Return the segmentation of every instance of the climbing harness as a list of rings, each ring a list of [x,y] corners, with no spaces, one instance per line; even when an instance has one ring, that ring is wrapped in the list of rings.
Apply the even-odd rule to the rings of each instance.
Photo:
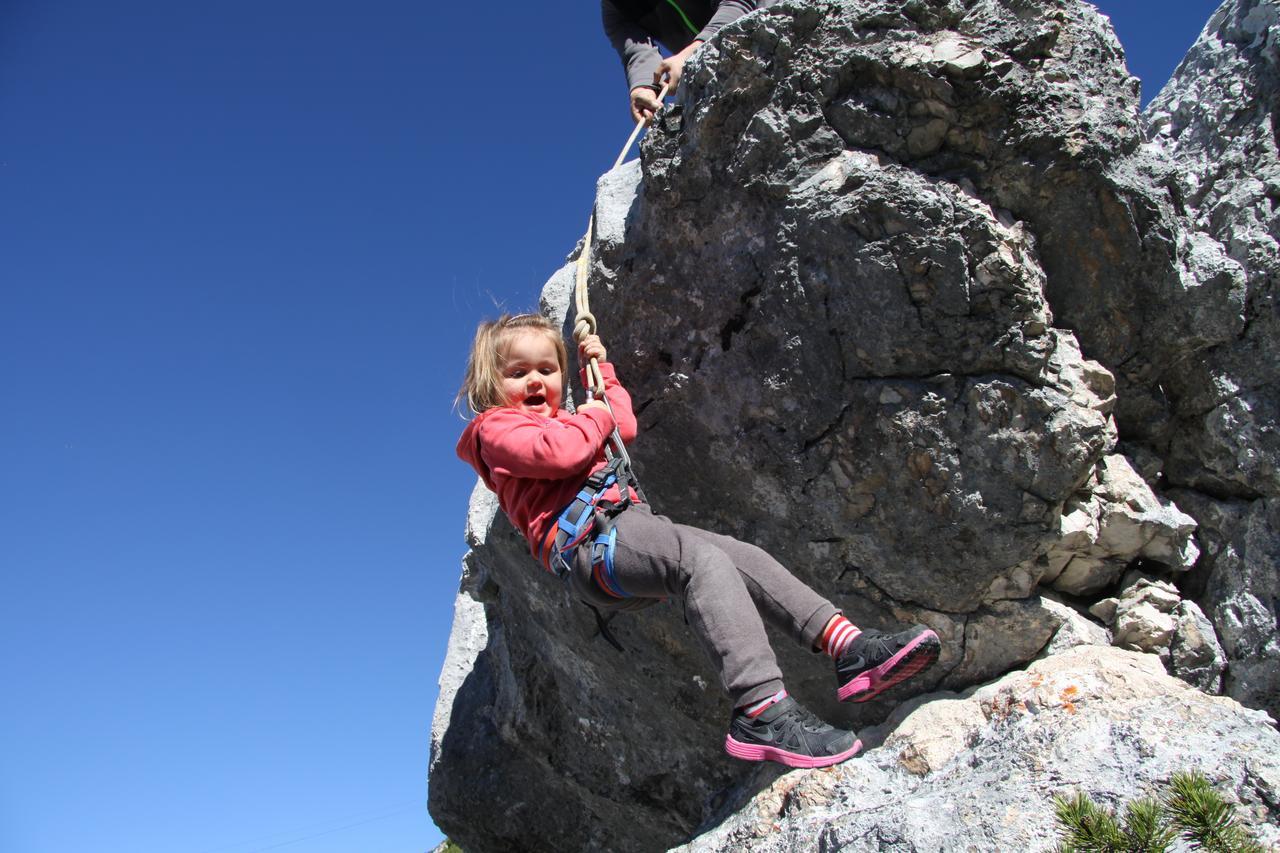
[[[616,516],[632,504],[622,459],[616,456],[607,466],[591,476],[575,498],[559,517],[543,550],[543,564],[567,584],[572,562],[578,548],[590,541],[592,572],[597,586],[608,595],[620,599],[632,597],[620,586],[614,571],[614,557],[617,541]],[[616,501],[603,500],[606,492],[615,485],[619,487],[620,499]],[[597,609],[597,620],[607,638],[608,634],[604,627],[607,623]]]
[[[574,553],[593,533],[597,534],[592,544],[593,564],[596,559],[596,551],[600,550],[600,561],[607,562],[607,571],[612,581],[613,567],[613,552],[616,545],[616,532],[611,519],[632,504],[627,479],[635,479],[623,470],[626,464],[621,457],[615,456],[606,466],[590,476],[572,502],[562,512],[543,546],[540,556],[543,565],[562,580],[567,576]],[[621,498],[617,501],[604,501],[604,495],[617,484]],[[620,589],[615,581],[606,590]],[[614,597],[626,597],[625,593],[617,592]]]
[[[614,575],[614,552],[616,548],[617,532],[613,519],[632,503],[627,479],[635,479],[625,471],[625,461],[616,455],[605,467],[591,475],[569,506],[562,512],[543,546],[540,558],[546,568],[565,582],[566,590],[570,589],[571,563],[577,550],[595,533],[591,542],[592,570],[597,584],[605,593],[618,598],[629,597],[621,588]],[[583,601],[593,612],[599,634],[621,653],[626,651],[609,629],[609,623],[616,614],[611,613],[606,617],[596,605]],[[603,496],[615,485],[619,486],[620,496],[619,501],[606,501]]]

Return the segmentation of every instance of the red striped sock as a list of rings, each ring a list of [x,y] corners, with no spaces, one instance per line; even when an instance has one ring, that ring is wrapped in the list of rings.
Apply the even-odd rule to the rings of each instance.
[[[825,627],[819,639],[819,648],[833,659],[837,659],[854,639],[862,632],[841,614],[837,612],[829,621]]]
[[[787,696],[787,692],[785,688],[761,701],[748,706],[744,706],[741,710],[748,717],[755,718],[762,712],[769,707]]]

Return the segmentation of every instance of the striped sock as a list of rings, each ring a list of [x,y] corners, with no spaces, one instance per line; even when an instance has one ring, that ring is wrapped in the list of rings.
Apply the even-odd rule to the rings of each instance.
[[[788,695],[785,688],[759,702],[743,707],[740,711],[749,717],[755,718],[762,712],[775,703],[780,701]]]
[[[848,646],[861,632],[841,614],[837,613],[829,621],[825,627],[819,639],[819,648],[833,659],[838,659]]]

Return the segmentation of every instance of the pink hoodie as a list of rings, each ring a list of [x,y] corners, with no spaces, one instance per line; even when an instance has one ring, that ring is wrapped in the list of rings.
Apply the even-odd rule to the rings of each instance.
[[[496,493],[503,511],[528,540],[534,557],[542,560],[542,548],[560,512],[570,503],[590,474],[605,464],[603,446],[615,424],[607,411],[595,408],[572,415],[561,408],[548,418],[511,407],[495,407],[482,412],[467,425],[455,449],[459,457],[475,469],[489,489]],[[606,394],[624,443],[629,444],[636,435],[637,425],[628,393],[617,380],[612,364],[600,363]],[[619,499],[616,486],[604,497],[611,500]]]

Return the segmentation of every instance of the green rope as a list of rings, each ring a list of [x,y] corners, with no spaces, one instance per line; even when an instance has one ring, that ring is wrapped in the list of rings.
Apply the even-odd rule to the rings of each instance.
[[[694,26],[686,14],[674,0],[665,0],[671,7],[675,9],[692,35],[696,37],[700,30]]]

